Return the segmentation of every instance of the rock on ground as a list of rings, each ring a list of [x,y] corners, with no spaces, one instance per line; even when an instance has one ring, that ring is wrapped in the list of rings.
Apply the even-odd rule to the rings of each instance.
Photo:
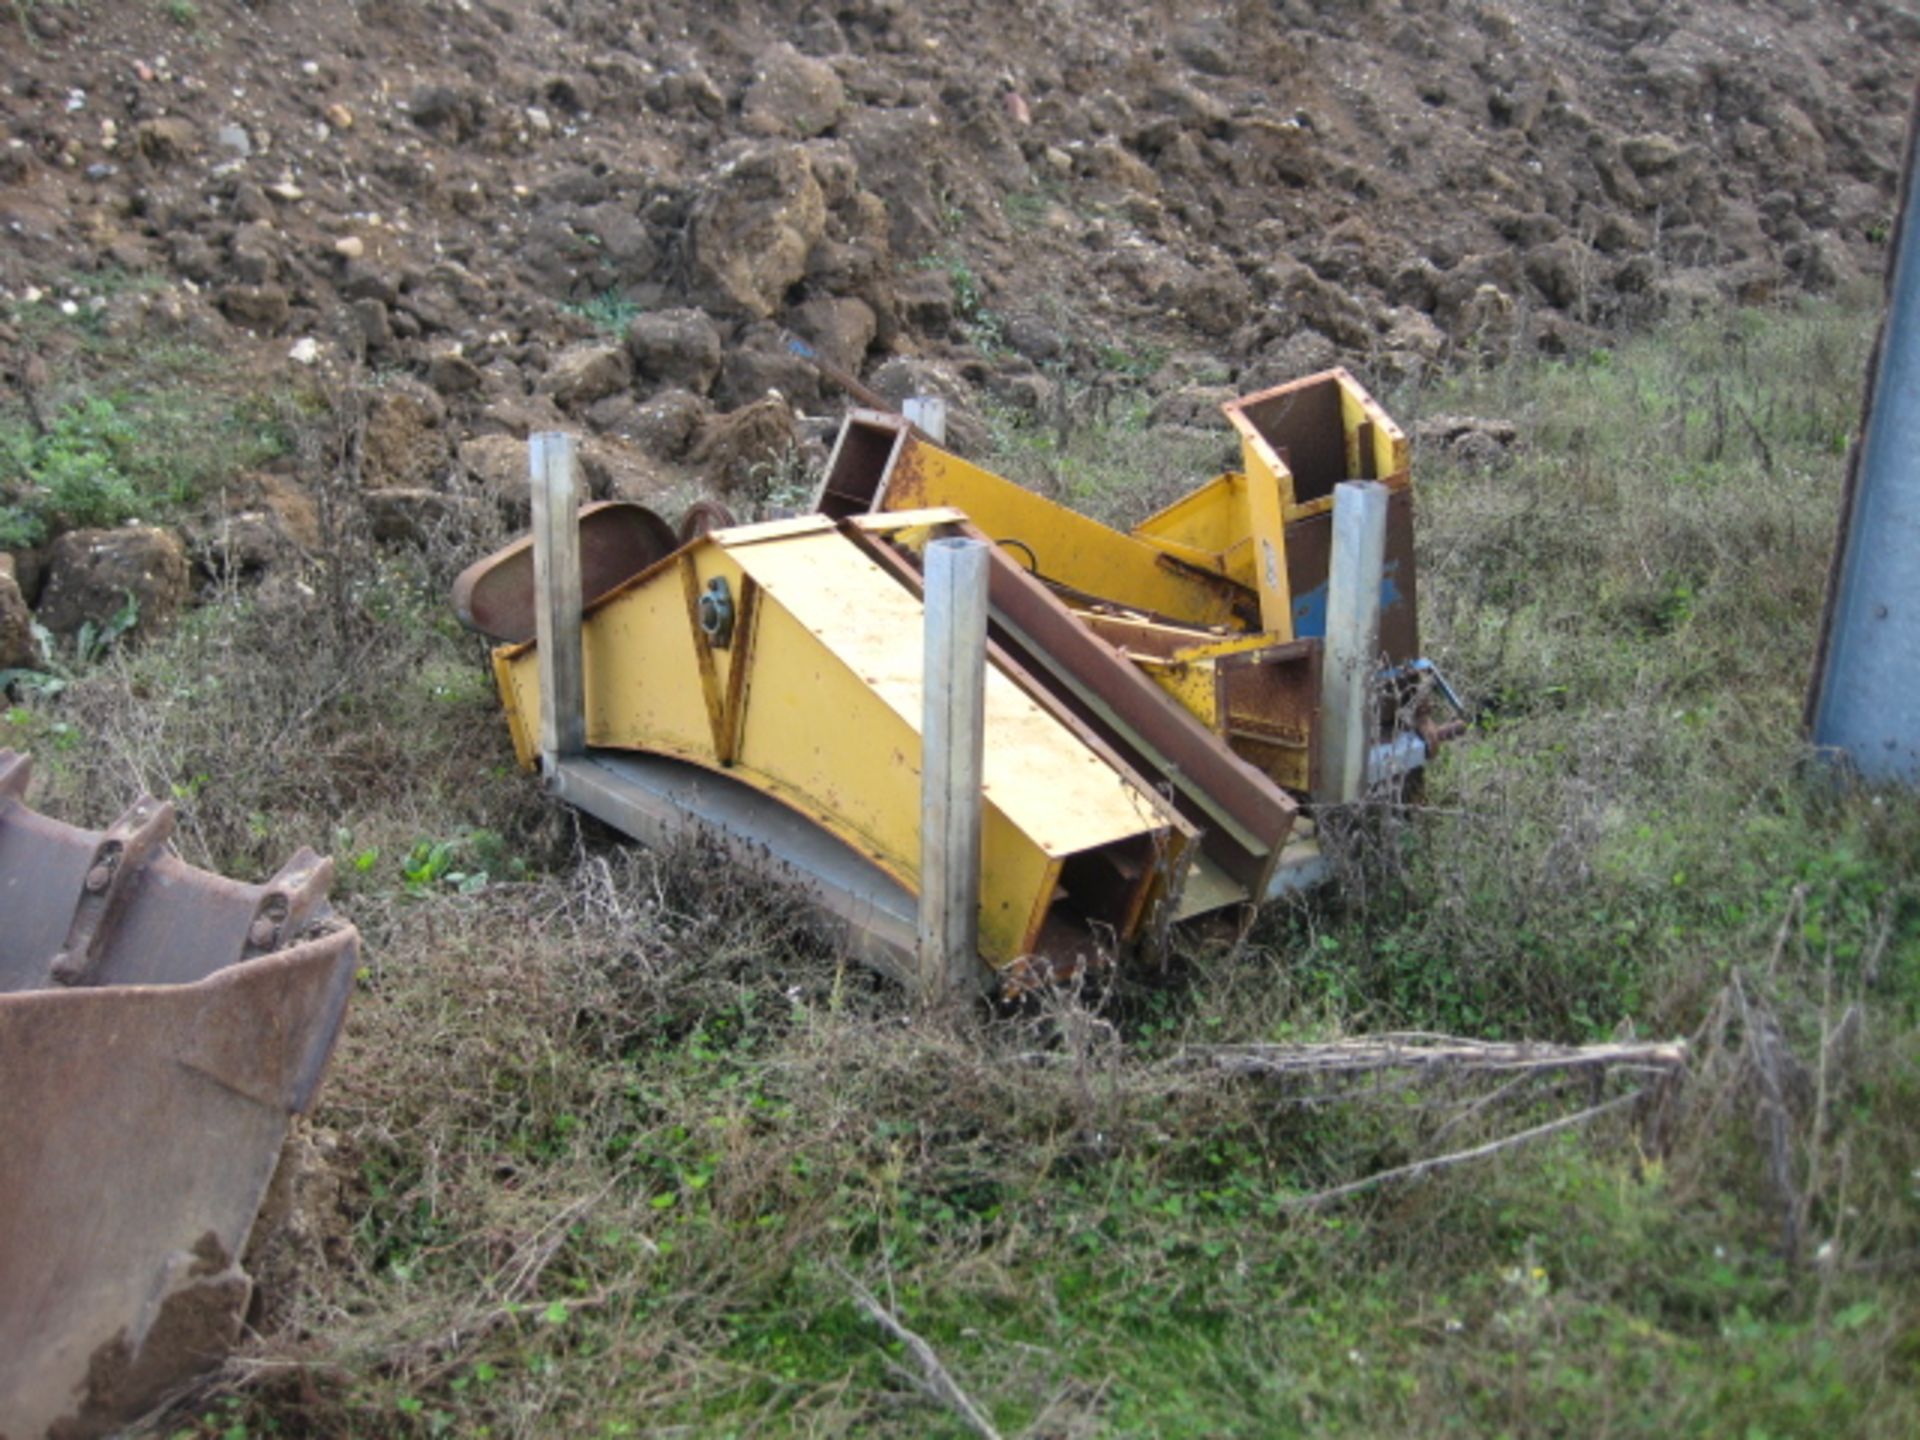
[[[131,601],[135,611],[134,629],[148,633],[167,628],[186,604],[190,591],[190,574],[185,546],[173,531],[151,526],[130,526],[118,529],[88,529],[66,532],[54,541],[48,552],[46,584],[36,616],[49,631],[64,638],[74,635],[87,623],[103,628],[113,622]]]
[[[722,352],[721,336],[713,323],[701,310],[684,307],[637,315],[628,328],[627,341],[639,378],[703,395],[709,391],[720,369]]]
[[[779,396],[769,396],[709,421],[694,444],[690,457],[708,490],[723,496],[751,497],[766,494],[775,480],[778,469],[799,442],[799,432],[792,408]]]
[[[38,642],[33,630],[33,615],[10,568],[0,572],[0,669],[35,666],[40,659]]]
[[[847,108],[844,86],[831,64],[806,56],[784,42],[763,53],[759,70],[742,99],[742,123],[749,132],[763,136],[809,138],[832,128]]]
[[[826,231],[826,202],[804,150],[794,145],[767,145],[749,151],[717,174],[695,203],[687,238],[696,280],[725,303],[750,316],[766,319],[780,308],[787,289],[805,277],[808,254]]]

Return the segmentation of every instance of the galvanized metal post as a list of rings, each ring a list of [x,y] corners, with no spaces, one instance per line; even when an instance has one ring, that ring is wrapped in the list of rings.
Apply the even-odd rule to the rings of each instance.
[[[903,404],[902,413],[905,419],[920,430],[937,445],[944,445],[946,435],[947,405],[944,398],[936,395],[920,395],[908,398]]]
[[[962,997],[979,988],[978,913],[980,892],[989,545],[978,540],[938,539],[926,546],[924,578],[924,657],[920,890],[917,934],[918,970],[922,1002],[932,1006]]]
[[[1863,430],[1848,477],[1809,709],[1814,744],[1846,757],[1862,779],[1920,785],[1920,348],[1920,186],[1915,185],[1915,147],[1920,144],[1919,96],[1910,127],[1899,227],[1893,256],[1888,305],[1868,382]]]
[[[1347,481],[1335,486],[1322,673],[1322,698],[1319,724],[1320,770],[1315,799],[1328,804],[1353,804],[1365,793],[1368,750],[1372,739],[1372,681],[1378,667],[1380,614],[1390,488],[1376,481]]]
[[[575,436],[561,432],[538,432],[529,439],[537,648],[540,695],[540,752],[543,772],[551,779],[562,759],[585,751],[582,615],[583,600],[578,528],[579,486]]]

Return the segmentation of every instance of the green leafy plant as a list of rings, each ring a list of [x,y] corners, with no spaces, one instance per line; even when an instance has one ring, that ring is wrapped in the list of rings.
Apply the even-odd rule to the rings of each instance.
[[[940,270],[946,274],[953,294],[953,313],[962,335],[984,353],[993,354],[1005,349],[1005,319],[987,303],[984,284],[970,263],[955,250],[941,255],[929,257],[919,262],[922,268]]]
[[[525,861],[509,853],[503,838],[491,830],[479,829],[442,839],[423,838],[416,842],[399,863],[403,880],[409,892],[422,893],[442,885],[464,895],[477,894],[495,880],[523,878],[526,873]],[[378,850],[370,847],[354,856],[353,864],[357,873],[365,873],[378,859]]]
[[[47,699],[58,695],[113,651],[121,639],[139,625],[138,599],[128,590],[120,607],[104,621],[84,620],[75,632],[69,654],[63,656],[55,636],[36,620],[32,625],[35,647],[43,661],[42,668],[10,667],[0,671],[0,694],[36,695]]]
[[[105,621],[84,620],[76,632],[73,647],[76,664],[82,666],[94,664],[106,656],[123,637],[137,626],[139,618],[138,600],[131,591],[123,592],[123,604]]]
[[[639,305],[610,288],[584,301],[568,303],[564,308],[588,320],[601,333],[612,336],[623,336],[640,311]]]
[[[0,428],[0,457],[13,498],[0,508],[0,542],[16,545],[36,543],[53,527],[113,526],[139,514],[143,498],[123,467],[138,438],[135,428],[111,399],[93,398],[62,410],[43,434],[19,423]]]

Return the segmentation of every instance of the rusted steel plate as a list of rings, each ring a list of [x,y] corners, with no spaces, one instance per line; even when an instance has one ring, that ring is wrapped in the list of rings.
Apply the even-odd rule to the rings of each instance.
[[[1348,474],[1340,385],[1326,376],[1316,376],[1230,401],[1222,409],[1244,445],[1265,445],[1268,455],[1291,474],[1291,493],[1285,497],[1290,504],[1302,504],[1330,496],[1338,481],[1359,476]]]
[[[583,506],[579,513],[580,555],[583,603],[589,606],[674,551],[680,542],[671,525],[650,509],[630,502],[608,501]],[[452,600],[462,624],[503,643],[521,643],[535,638],[535,597],[532,541],[529,535],[469,566],[454,582]]]
[[[1218,722],[1229,746],[1276,782],[1304,794],[1312,794],[1317,770],[1317,747],[1313,744],[1315,723],[1320,712],[1321,648],[1317,639],[1306,639],[1220,657],[1215,662]]]
[[[218,1360],[237,1335],[252,1286],[238,1264],[292,1115],[310,1107],[344,1015],[357,960],[357,933],[323,914],[328,863],[307,851],[266,884],[247,885],[192,868],[171,854],[124,845],[128,827],[86,831],[33,812],[5,782],[18,757],[0,750],[0,1134],[0,1433],[14,1439],[105,1434],[141,1413],[172,1386]],[[82,931],[88,964],[54,970]],[[149,800],[128,813],[151,820],[167,808]]]

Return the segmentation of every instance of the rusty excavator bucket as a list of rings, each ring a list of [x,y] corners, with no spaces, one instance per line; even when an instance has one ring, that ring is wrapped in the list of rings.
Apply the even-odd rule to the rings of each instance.
[[[103,1435],[145,1412],[181,1381],[217,1362],[238,1336],[252,1287],[239,1262],[292,1118],[310,1107],[343,1018],[357,963],[357,933],[326,910],[332,863],[304,849],[266,884],[243,884],[190,866],[165,849],[173,807],[144,797],[106,831],[80,830],[26,806],[27,757],[0,749],[0,1440]]]

